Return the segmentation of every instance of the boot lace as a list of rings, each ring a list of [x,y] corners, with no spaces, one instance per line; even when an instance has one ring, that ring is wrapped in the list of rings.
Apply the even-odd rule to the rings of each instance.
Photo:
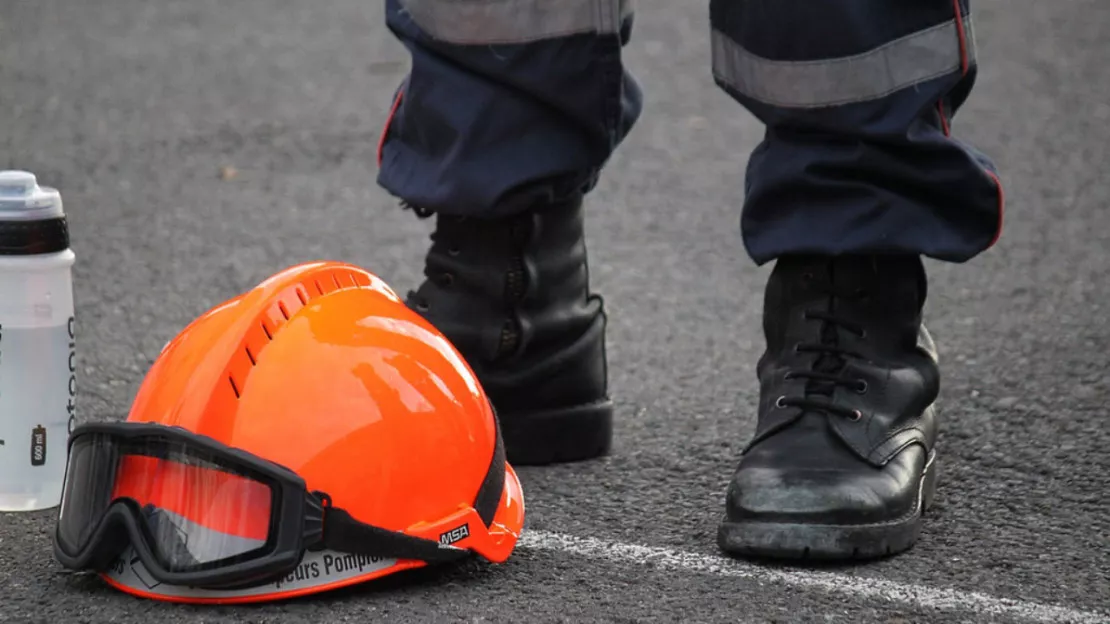
[[[526,273],[522,251],[514,250],[508,258],[508,266],[504,273],[504,299],[505,317],[500,329],[500,336],[495,358],[510,354],[518,350],[522,336],[515,309],[526,293]],[[472,220],[464,216],[451,216],[440,220],[430,237],[436,249],[451,257],[457,257],[461,252],[461,240],[467,240],[471,246],[482,247],[486,242],[477,238],[490,233],[482,228],[466,227]],[[427,256],[424,269],[425,282],[415,290],[408,290],[406,300],[421,314],[430,312],[432,295],[437,290],[441,291],[449,289],[455,284],[455,274],[445,267],[441,256],[434,251]],[[508,236],[514,245],[522,246],[528,234],[527,225],[529,217],[519,216],[507,222]],[[433,212],[402,201],[402,209],[413,211],[421,220],[433,216]]]
[[[866,329],[858,323],[830,311],[809,309],[804,312],[804,320],[822,323],[819,342],[802,342],[794,345],[795,353],[819,353],[809,368],[793,368],[786,373],[785,379],[803,379],[807,381],[802,395],[783,395],[775,402],[778,408],[795,407],[808,411],[818,411],[839,415],[856,422],[863,417],[859,410],[839,405],[831,399],[837,386],[849,388],[860,394],[868,392],[865,379],[845,377],[844,370],[850,358],[864,359],[863,354],[839,344],[840,330],[846,331],[862,339],[867,337]],[[868,293],[859,289],[845,295],[829,288],[825,292],[829,297],[829,310],[834,309],[833,303],[837,300],[858,300],[868,298]]]
[[[409,290],[406,294],[407,301],[419,312],[427,312],[430,308],[430,301],[425,291],[432,283],[442,288],[448,288],[454,283],[454,275],[448,271],[434,269],[430,266],[426,265],[423,272],[427,281],[418,290]],[[454,240],[456,233],[448,228],[439,228],[429,236],[433,242],[447,242],[447,255],[452,256],[458,256],[459,248],[458,242]],[[411,211],[420,219],[428,219],[436,214],[432,211],[402,200],[399,204],[403,210]],[[460,223],[464,221],[464,217],[455,217],[454,221]]]

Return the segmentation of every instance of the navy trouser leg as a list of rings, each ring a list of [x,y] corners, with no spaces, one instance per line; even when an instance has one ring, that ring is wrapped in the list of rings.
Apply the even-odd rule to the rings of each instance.
[[[621,53],[630,36],[633,16],[629,0],[386,0],[386,24],[411,52],[411,71],[398,90],[379,150],[379,185],[411,205],[446,214],[497,216],[520,211],[534,202],[592,188],[603,165],[637,119],[641,110],[641,94],[632,77],[623,70]]]
[[[742,228],[747,251],[760,264],[786,253],[917,253],[954,262],[969,259],[996,241],[1001,226],[1002,192],[990,160],[951,136],[948,125],[971,91],[976,75],[975,44],[967,0],[827,0],[710,0],[713,71],[719,85],[768,126],[765,138],[748,160]],[[641,93],[620,60],[631,29],[631,0],[386,0],[387,24],[412,53],[412,69],[400,88],[381,143],[379,184],[410,204],[445,213],[492,216],[517,211],[539,198],[592,187],[600,170],[641,114]]]
[[[711,0],[713,70],[717,84],[766,124],[766,137],[749,159],[741,224],[748,253],[760,264],[789,253],[913,253],[951,261],[966,261],[994,243],[1001,231],[1002,190],[989,159],[950,136],[949,123],[970,92],[976,76],[975,43],[967,0]]]

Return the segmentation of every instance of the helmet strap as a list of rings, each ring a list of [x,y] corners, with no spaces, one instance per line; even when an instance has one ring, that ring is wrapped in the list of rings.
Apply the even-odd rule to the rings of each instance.
[[[323,534],[317,543],[308,545],[309,550],[329,549],[333,551],[373,557],[418,560],[430,563],[455,561],[469,556],[469,550],[359,522],[344,509],[331,506],[331,498],[325,493],[313,491],[313,497],[324,511]],[[495,412],[494,416],[495,434],[495,445],[487,472],[474,502],[474,509],[487,528],[491,525],[503,494],[505,482],[506,461],[499,420]]]
[[[469,556],[469,551],[432,540],[413,536],[363,523],[355,519],[345,510],[340,508],[328,507],[325,512],[324,531],[321,543],[314,550],[320,547],[337,552],[383,558],[417,560],[429,563],[438,563],[458,560]]]

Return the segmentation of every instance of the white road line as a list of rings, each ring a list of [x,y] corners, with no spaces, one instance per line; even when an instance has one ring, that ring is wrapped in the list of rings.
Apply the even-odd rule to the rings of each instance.
[[[712,556],[667,549],[536,530],[525,530],[518,545],[526,549],[554,551],[621,564],[650,564],[658,568],[767,582],[800,588],[931,609],[1007,617],[1025,621],[1049,624],[1110,624],[1110,614],[1105,614],[992,596],[974,592],[899,583],[881,579],[865,578],[830,572],[769,569],[722,556]]]

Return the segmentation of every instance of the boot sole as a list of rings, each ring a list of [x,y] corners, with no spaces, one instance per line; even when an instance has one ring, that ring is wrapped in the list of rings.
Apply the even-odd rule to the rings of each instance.
[[[612,440],[612,421],[613,403],[609,399],[593,403],[557,410],[509,414],[501,417],[500,423],[508,462],[514,465],[545,465],[581,461],[595,458],[608,454]]]
[[[722,522],[718,532],[718,546],[728,554],[778,559],[831,561],[873,559],[896,554],[910,549],[920,537],[924,512],[931,508],[935,497],[937,474],[936,450],[930,454],[920,480],[916,504],[912,512],[901,518],[890,522],[861,525],[827,525],[796,523],[743,522]]]

